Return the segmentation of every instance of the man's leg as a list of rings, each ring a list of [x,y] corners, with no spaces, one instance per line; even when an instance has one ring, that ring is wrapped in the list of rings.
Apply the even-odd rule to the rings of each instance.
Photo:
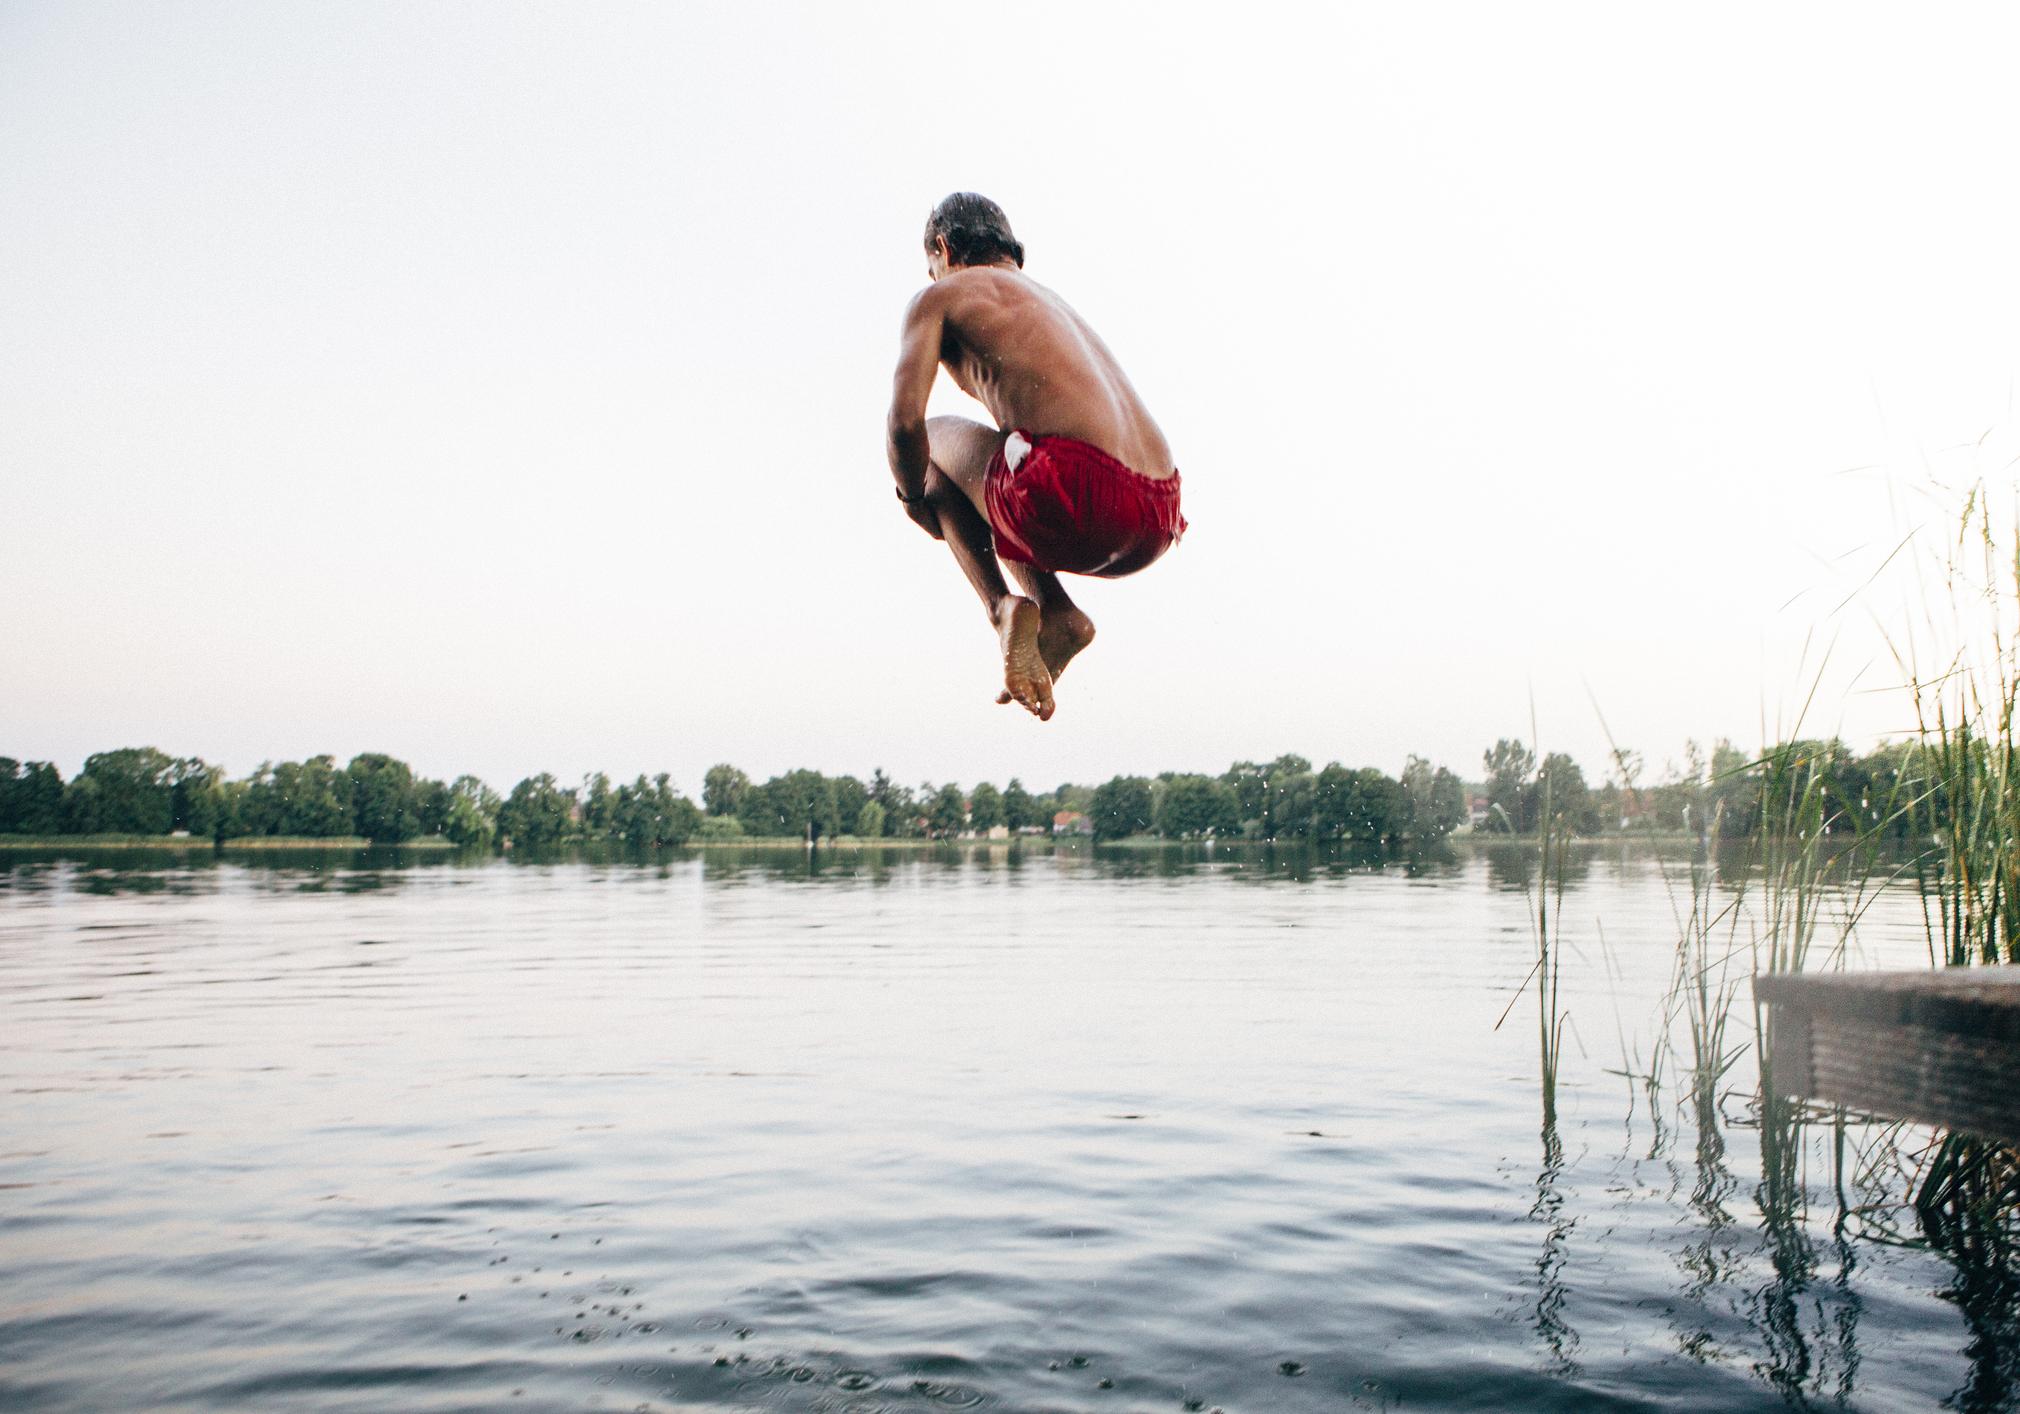
[[[1068,663],[1094,640],[1094,622],[1074,603],[1056,574],[1014,561],[1004,561],[1009,573],[1041,611],[1040,649],[1050,676],[1056,681]],[[967,419],[945,416],[928,419],[929,453],[933,461],[965,495],[987,528],[984,489],[986,469],[1006,435]],[[988,605],[993,605],[991,581],[976,582],[973,572],[969,576]],[[988,568],[995,571],[993,586],[1000,592],[1002,576],[992,550],[987,558]],[[966,571],[968,562],[959,549],[955,553]],[[1003,704],[1013,699],[1007,691],[998,698]]]
[[[1005,686],[998,702],[1015,701],[1046,721],[1054,712],[1050,674],[1040,643],[1044,622],[1038,603],[1010,592],[994,552],[993,537],[983,509],[983,485],[988,465],[1004,434],[959,417],[936,417],[928,420],[930,468],[925,487],[926,500],[937,516],[941,534],[988,613],[1004,655]]]

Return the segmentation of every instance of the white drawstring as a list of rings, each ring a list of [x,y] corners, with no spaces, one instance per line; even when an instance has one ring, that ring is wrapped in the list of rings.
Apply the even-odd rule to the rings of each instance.
[[[1007,470],[1015,473],[1024,458],[1032,450],[1032,445],[1020,431],[1013,431],[1006,440],[1003,451],[1005,465]]]

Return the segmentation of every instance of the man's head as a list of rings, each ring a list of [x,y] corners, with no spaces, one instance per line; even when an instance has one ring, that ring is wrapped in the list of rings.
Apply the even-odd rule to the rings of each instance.
[[[925,246],[930,277],[936,280],[953,268],[1011,262],[1021,269],[1024,262],[1024,246],[1013,236],[1007,216],[995,202],[973,192],[958,192],[944,198],[930,214],[925,231]]]

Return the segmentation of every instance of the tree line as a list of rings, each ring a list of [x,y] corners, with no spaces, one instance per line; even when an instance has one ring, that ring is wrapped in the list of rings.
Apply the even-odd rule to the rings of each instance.
[[[391,845],[431,838],[458,845],[543,847],[575,838],[650,847],[725,838],[931,838],[1083,829],[1100,841],[1130,837],[1352,840],[1373,843],[1436,840],[1469,823],[1488,831],[1531,835],[1543,825],[1580,835],[1643,831],[1751,834],[1763,818],[1763,782],[1816,781],[1825,828],[1907,829],[1896,803],[1927,793],[1911,742],[1888,744],[1861,756],[1836,739],[1785,742],[1755,758],[1721,739],[1706,753],[1693,742],[1663,780],[1645,785],[1638,753],[1616,752],[1608,778],[1594,787],[1574,759],[1560,752],[1540,758],[1521,740],[1502,739],[1481,758],[1485,784],[1471,787],[1447,769],[1412,755],[1399,776],[1286,754],[1266,762],[1238,761],[1218,775],[1171,772],[1035,791],[1020,782],[905,786],[878,769],[866,780],[800,768],[759,782],[727,762],[708,768],[698,804],[677,790],[666,773],[616,784],[600,771],[567,786],[550,774],[530,775],[502,796],[473,775],[427,780],[389,754],[364,753],[341,765],[328,755],[263,765],[239,779],[202,760],[139,747],[98,753],[69,781],[50,763],[0,757],[0,835],[186,834],[220,840],[251,837],[358,838]]]
[[[53,764],[0,757],[0,835],[163,835],[178,833],[219,840],[254,837],[359,838],[392,845],[431,837],[458,845],[481,846],[504,840],[536,847],[569,838],[593,838],[646,846],[682,843],[697,831],[699,808],[674,790],[666,774],[614,787],[601,775],[589,778],[581,795],[544,774],[525,779],[503,798],[477,777],[463,774],[450,783],[418,777],[407,763],[381,753],[360,754],[342,767],[328,754],[297,762],[266,763],[241,779],[197,758],[175,758],[153,748],[126,748],[90,756],[77,776],[66,782]]]
[[[1707,751],[1694,741],[1686,743],[1683,762],[1671,766],[1661,779],[1649,783],[1639,752],[1616,751],[1607,781],[1590,786],[1576,760],[1559,752],[1539,759],[1521,739],[1502,739],[1483,756],[1482,829],[1528,835],[1536,833],[1547,819],[1553,828],[1575,835],[1651,832],[1747,837],[1786,815],[1784,797],[1814,801],[1818,827],[1829,833],[1861,832],[1902,838],[1928,822],[1945,818],[1942,785],[1913,740],[1890,741],[1860,755],[1838,738],[1786,740],[1754,755],[1721,738]]]
[[[576,838],[657,847],[702,838],[949,838],[971,833],[1051,833],[1056,826],[1107,840],[1148,833],[1174,839],[1225,837],[1355,839],[1373,842],[1442,836],[1467,821],[1467,790],[1453,773],[1412,756],[1400,778],[1332,763],[1320,769],[1292,754],[1265,763],[1237,762],[1218,776],[1169,772],[1153,777],[1119,775],[1097,786],[1066,784],[1036,792],[1015,778],[1006,783],[902,785],[879,768],[866,779],[799,769],[759,781],[727,762],[708,769],[698,805],[674,788],[667,774],[615,784],[602,772],[567,787],[549,773],[527,777],[502,796],[471,774],[446,782],[419,777],[405,762],[381,753],[362,753],[343,766],[328,754],[297,762],[268,762],[241,778],[202,760],[144,747],[97,753],[68,781],[52,763],[0,757],[0,836],[187,835],[219,841],[252,837],[357,838],[393,845],[431,838],[458,845],[545,846]]]
[[[1305,758],[1289,754],[1266,763],[1238,762],[1218,776],[1170,772],[1153,777],[1119,775],[1097,786],[1063,784],[1051,791],[1032,791],[1015,777],[1000,789],[992,783],[904,786],[877,770],[868,781],[798,770],[759,784],[728,763],[710,768],[703,783],[704,830],[816,839],[846,833],[862,838],[951,836],[1004,829],[1010,833],[1084,827],[1098,840],[1151,834],[1174,839],[1238,836],[1269,838],[1352,838],[1374,841],[1446,834],[1467,820],[1467,789],[1453,773],[1412,756],[1400,781],[1372,768],[1350,769],[1334,762],[1316,772]]]

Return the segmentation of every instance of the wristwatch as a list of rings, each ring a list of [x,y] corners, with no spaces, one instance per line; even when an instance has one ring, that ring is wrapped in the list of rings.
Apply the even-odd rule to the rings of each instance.
[[[894,493],[900,502],[909,507],[919,504],[924,501],[925,497],[923,492],[916,496],[908,496],[902,486],[894,486]]]

